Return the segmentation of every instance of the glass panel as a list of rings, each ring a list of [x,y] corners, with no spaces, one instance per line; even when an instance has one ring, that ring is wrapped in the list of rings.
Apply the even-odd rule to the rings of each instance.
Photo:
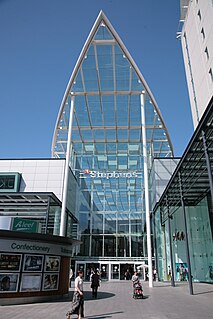
[[[109,257],[115,257],[116,255],[116,237],[114,236],[104,236],[104,256]]]
[[[111,234],[116,232],[116,214],[114,213],[109,214],[105,213],[104,216],[104,233],[107,234]]]
[[[92,256],[102,256],[103,248],[103,237],[101,236],[92,236],[92,245],[91,249],[92,253]]]
[[[141,236],[132,236],[131,239],[131,256],[134,257],[143,257],[144,255],[144,254],[143,237]]]
[[[118,233],[123,233],[128,234],[129,232],[129,214],[119,214],[118,219]]]
[[[117,237],[118,243],[118,249],[117,251],[118,257],[129,257],[129,238],[127,236]]]
[[[95,36],[95,40],[109,40],[113,39],[112,35],[106,26],[102,23],[100,27],[99,27]]]
[[[101,214],[97,214],[93,213],[92,218],[92,232],[98,234],[104,233],[103,232],[103,215]]]
[[[127,126],[128,124],[129,119],[128,112],[128,105],[129,97],[127,96],[116,96],[116,113],[117,125],[120,126]]]
[[[104,125],[107,126],[114,126],[116,125],[115,121],[114,102],[114,97],[112,96],[103,96],[102,98],[102,102],[104,117]]]
[[[90,236],[88,235],[82,235],[80,239],[82,242],[82,244],[80,246],[80,256],[89,256],[89,252],[90,240]]]
[[[101,273],[101,280],[108,280],[109,278],[109,265],[107,264],[101,264],[101,269],[100,267]]]
[[[111,279],[119,279],[120,269],[120,265],[118,264],[112,264],[111,267]]]

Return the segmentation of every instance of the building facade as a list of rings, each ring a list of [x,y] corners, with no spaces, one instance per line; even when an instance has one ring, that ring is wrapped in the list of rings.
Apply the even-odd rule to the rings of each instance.
[[[155,242],[156,264],[160,280],[172,280],[172,284],[175,285],[175,281],[189,281],[190,291],[193,295],[193,282],[213,282],[213,180],[212,176],[213,166],[213,145],[212,141],[213,131],[213,99],[211,99],[186,149],[164,191],[153,210],[153,215],[155,230]]]
[[[193,121],[195,131],[167,186],[158,200],[153,210],[156,265],[160,280],[170,280],[174,287],[176,281],[189,281],[189,292],[193,295],[193,282],[213,282],[213,191],[213,156],[212,131],[213,125],[212,121],[213,107],[213,79],[212,75],[213,51],[213,40],[212,36],[213,24],[213,2],[209,0],[180,0],[181,11],[180,24],[181,29],[176,36],[181,38],[182,47]]]
[[[93,265],[100,267],[105,279],[124,279],[125,272],[141,265],[148,265],[152,273],[153,252],[151,248],[150,215],[149,201],[150,195],[150,190],[148,178],[153,158],[170,158],[173,154],[173,150],[169,135],[158,106],[151,92],[140,71],[121,40],[104,13],[100,12],[80,55],[69,82],[60,108],[54,134],[52,148],[52,157],[66,158],[68,165],[66,170],[70,168],[75,176],[79,191],[78,198],[77,217],[79,221],[77,238],[83,242],[75,259],[78,268],[83,268],[85,275]],[[63,226],[60,233],[63,234]]]
[[[213,94],[213,4],[212,0],[181,0],[180,3],[181,10],[180,25],[180,31],[177,35],[181,37],[182,48],[186,74],[192,115],[194,126],[196,128]]]
[[[23,303],[45,301],[52,299],[57,299],[67,295],[68,291],[70,260],[80,243],[74,239],[76,225],[78,221],[75,216],[76,198],[76,192],[73,173],[69,170],[68,181],[68,198],[66,210],[66,233],[64,237],[59,236],[61,219],[62,199],[65,171],[65,159],[5,159],[0,161],[0,237],[1,241],[0,254],[0,305],[19,303]]]

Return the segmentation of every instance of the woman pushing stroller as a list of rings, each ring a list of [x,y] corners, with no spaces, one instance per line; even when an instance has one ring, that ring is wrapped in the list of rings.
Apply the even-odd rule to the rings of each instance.
[[[139,298],[143,298],[143,290],[142,286],[138,277],[137,271],[135,271],[133,277],[132,275],[133,291],[133,298],[137,299]]]

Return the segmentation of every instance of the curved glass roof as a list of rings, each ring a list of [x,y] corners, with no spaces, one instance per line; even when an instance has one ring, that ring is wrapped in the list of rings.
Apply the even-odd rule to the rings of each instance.
[[[171,141],[162,117],[156,102],[142,75],[119,37],[102,11],[101,11],[96,21],[84,46],[68,84],[60,109],[54,133],[52,148],[52,153],[53,157],[65,157],[66,151],[67,137],[71,94],[75,95],[75,112],[74,125],[72,135],[72,141],[76,143],[110,142],[141,143],[141,135],[140,96],[142,91],[146,91],[145,117],[146,115],[146,131],[148,150],[152,150],[154,157],[160,157],[171,156],[173,152]]]
[[[173,148],[161,114],[156,102],[150,90],[138,68],[121,40],[105,15],[101,11],[90,33],[77,62],[65,92],[59,112],[53,137],[52,152],[53,157],[66,157],[68,127],[71,99],[74,95],[74,114],[72,132],[72,158],[71,167],[74,171],[88,169],[92,170],[129,172],[136,171],[143,174],[142,128],[141,121],[141,111],[140,94],[145,91],[145,107],[147,152],[155,157],[169,157],[173,155]],[[139,179],[124,176],[118,180],[106,179],[102,184],[102,178],[94,180],[97,192],[96,205],[100,210],[103,205],[101,198],[104,189],[105,210],[107,204],[110,211],[117,201],[117,210],[125,211],[131,209],[137,211],[141,209],[141,190],[143,186],[143,178]],[[116,189],[126,194],[119,196],[109,191],[107,196],[107,188]],[[137,186],[140,193],[135,197]],[[87,187],[90,181],[86,179]]]

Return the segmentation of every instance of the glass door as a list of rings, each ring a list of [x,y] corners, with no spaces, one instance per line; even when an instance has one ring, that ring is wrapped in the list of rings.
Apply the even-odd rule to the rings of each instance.
[[[120,272],[120,265],[118,264],[112,264],[111,267],[111,277],[112,281],[113,279],[115,280],[119,280]]]

